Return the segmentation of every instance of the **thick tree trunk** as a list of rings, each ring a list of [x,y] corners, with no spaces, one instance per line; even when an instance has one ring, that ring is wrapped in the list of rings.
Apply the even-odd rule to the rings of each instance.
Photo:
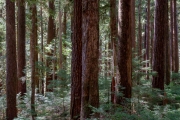
[[[117,65],[117,55],[115,54],[117,54],[116,50],[117,52],[116,48],[117,42],[116,43],[117,35],[117,13],[116,0],[110,0],[110,33],[111,31],[110,35],[111,33],[110,38],[111,36],[110,40],[111,38],[111,44],[113,51],[113,62],[112,60],[113,64],[113,69],[111,70],[113,70],[111,86],[111,97],[112,95],[111,100],[112,101],[110,102],[115,103],[115,85],[116,87],[115,83],[115,79],[116,73],[117,69],[116,71]]]
[[[25,70],[24,72],[26,64],[25,53],[26,55],[25,50],[25,9],[24,0],[18,0],[18,35],[17,39],[18,37],[17,44],[17,55],[18,67],[17,65],[18,71],[17,73],[18,77],[18,92],[21,92],[21,95],[24,95],[26,92],[26,83]]]
[[[165,47],[165,41],[167,41],[167,38],[165,34],[167,34],[167,29],[165,29],[167,24],[166,25],[167,21],[166,16],[167,16],[166,5],[168,4],[167,0],[156,0],[155,3],[155,34],[154,53],[154,59],[153,70],[157,72],[157,75],[155,76],[153,76],[152,86],[153,88],[157,88],[163,90],[164,90],[164,86],[165,72],[165,62],[164,55]]]
[[[55,8],[54,4],[54,0],[50,1],[49,2],[49,7],[50,11],[49,14],[48,29],[48,33],[47,44],[50,44],[55,37],[55,31],[54,16]],[[53,87],[51,87],[53,86],[49,87],[50,84],[53,79],[52,69],[54,68],[51,67],[53,63],[51,56],[52,58],[53,54],[52,52],[54,51],[49,51],[48,53],[47,64],[48,70],[46,74],[46,90],[47,92],[51,92],[53,91]]]
[[[72,54],[71,71],[71,83],[72,81],[71,88],[71,111],[70,109],[71,119],[74,120],[78,120],[80,118],[81,102],[81,89],[82,71],[82,3],[81,5],[82,1],[80,0],[75,0],[74,2],[73,25],[73,31],[72,48]]]
[[[35,120],[36,115],[35,106],[35,92],[36,76],[36,69],[35,65],[36,59],[36,49],[37,33],[37,12],[36,5],[33,4],[30,8],[31,14],[32,14],[31,17],[31,24],[32,24],[30,36],[30,54],[31,60],[30,58],[31,62],[31,91],[32,89],[31,94],[31,110],[32,120]]]
[[[15,23],[15,4],[14,2],[10,0],[6,0],[6,99],[7,103],[6,114],[6,119],[9,120],[13,120],[17,115],[16,100],[17,82],[17,70],[16,53],[16,40]]]
[[[99,108],[99,98],[98,79],[98,67],[99,47],[99,0],[93,0],[95,1],[89,0],[82,0],[82,29],[83,33],[82,38],[82,85],[81,112],[81,120],[83,120],[90,117],[90,115],[92,112],[91,108],[88,106],[90,105],[97,108],[98,106]],[[98,115],[94,115],[97,117],[98,117]]]
[[[120,86],[125,88],[123,89],[119,88],[119,92],[122,91],[122,94],[123,92],[125,98],[131,98],[132,80],[131,75],[132,77],[132,72],[131,68],[132,64],[132,45],[131,28],[131,0],[122,0],[120,1],[119,2],[119,8],[118,13],[119,11],[118,24],[118,52],[119,50],[118,59],[118,64],[120,76],[120,83],[118,84],[122,85]],[[117,104],[123,104],[124,100],[121,96],[118,96]]]

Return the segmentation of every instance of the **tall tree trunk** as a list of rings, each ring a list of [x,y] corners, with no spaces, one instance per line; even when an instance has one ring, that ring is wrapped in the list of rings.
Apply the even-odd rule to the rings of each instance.
[[[139,12],[139,16],[138,20],[139,18],[138,25],[138,49],[139,47],[138,52],[138,56],[140,56],[142,55],[142,30],[141,17],[141,0],[139,0],[138,10]],[[140,57],[140,58],[141,58],[142,57]]]
[[[166,77],[165,75],[166,85],[169,85],[170,83],[170,45],[169,30],[169,25],[168,10],[168,0],[166,6],[165,12],[166,10],[166,17],[165,15],[166,22],[165,20],[166,24],[165,22],[166,26],[165,24],[166,29],[165,27],[166,31],[166,34],[165,32],[166,37],[165,46],[165,52],[164,50],[165,54],[165,73]]]
[[[59,69],[62,69],[63,61],[62,48],[63,47],[62,42],[62,29],[63,31],[62,26],[62,12],[60,8],[60,2],[59,4],[59,63],[58,61],[59,65]]]
[[[177,5],[177,0],[173,0],[173,4],[174,18],[174,25],[173,23],[174,27],[173,25],[174,29],[174,52],[175,66],[174,72],[177,73],[178,73],[179,69],[179,54],[178,50],[179,52],[178,45],[178,31],[177,16],[177,10],[176,3]]]
[[[55,9],[54,4],[54,0],[50,1],[49,2],[49,10],[50,8],[49,14],[48,29],[48,33],[47,44],[50,44],[55,37],[55,31],[54,16]],[[53,90],[53,88],[48,86],[50,85],[50,84],[53,79],[52,69],[54,68],[51,68],[52,64],[53,64],[52,59],[53,53],[52,53],[53,51],[52,50],[48,52],[47,64],[48,70],[46,74],[46,91],[48,92],[52,92]]]
[[[154,57],[153,55],[154,51],[153,53],[154,47],[154,22],[151,22],[151,68],[153,68],[153,61]]]
[[[132,73],[132,53],[132,45],[131,28],[131,0],[120,0],[119,3],[119,7],[118,14],[119,12],[118,23],[118,52],[119,50],[118,59],[118,64],[120,76],[120,81],[119,83],[121,87],[124,87],[124,89],[119,88],[119,92],[122,91],[122,94],[123,92],[125,98],[131,98],[132,82],[132,77],[131,79]],[[123,104],[124,100],[121,96],[118,96],[117,103],[119,104]]]
[[[116,55],[117,57],[116,52],[117,54],[116,50],[117,52],[116,48],[117,42],[116,43],[117,33],[117,16],[116,9],[117,11],[116,4],[116,0],[110,0],[110,33],[111,31],[110,35],[111,34],[110,36],[112,49],[113,49],[113,62],[112,60],[113,64],[113,77],[111,83],[111,102],[114,103],[115,103],[115,77],[116,73],[117,69],[116,71],[117,63],[117,59]]]
[[[44,47],[44,42],[43,31],[44,33],[43,26],[43,16],[42,7],[42,3],[41,6],[40,12],[41,16],[41,50],[40,59],[42,66],[44,63],[44,48],[43,45]],[[41,81],[40,85],[41,83],[41,94],[45,95],[44,94],[44,70],[42,70],[41,73],[42,77]]]
[[[2,36],[0,36],[0,58],[3,54],[3,51],[2,53],[3,49],[2,40],[4,39],[4,35],[2,31],[0,33]],[[2,13],[3,15],[3,10],[4,9],[0,8],[0,19],[3,19]],[[0,92],[2,89],[3,85],[3,81],[1,79],[0,84]]]
[[[173,7],[173,0],[170,0],[170,26],[171,30],[170,37],[171,41],[170,39],[171,44],[171,48],[170,46],[171,52],[171,70],[174,71],[175,70],[175,66],[174,53],[174,44],[173,46],[174,42],[174,28],[173,30],[174,26],[174,20]]]
[[[149,53],[150,39],[150,0],[148,0],[147,5],[147,17],[146,30],[146,47],[145,45],[146,49],[146,60],[149,60]],[[147,75],[147,79],[149,79],[148,71],[146,71]],[[149,62],[147,62],[146,65],[146,67],[149,67]]]
[[[99,108],[99,98],[98,79],[98,67],[99,47],[99,0],[91,1],[93,0],[82,0],[82,29],[83,33],[82,38],[82,85],[81,112],[81,119],[83,120],[90,117],[90,115],[92,112],[91,108],[88,106],[90,105],[97,108],[98,106]],[[94,115],[97,117],[98,117],[98,115]]]
[[[133,47],[135,51],[135,43],[136,45],[135,38],[135,22],[136,24],[135,19],[135,1],[137,0],[131,0],[131,35],[132,39],[131,37],[132,41],[132,49]]]
[[[32,24],[30,36],[30,54],[31,60],[30,58],[31,62],[31,91],[32,89],[31,94],[31,110],[32,120],[35,120],[36,115],[35,106],[35,92],[36,76],[36,69],[35,65],[36,59],[36,49],[37,33],[37,11],[36,6],[34,3],[32,6],[31,4],[30,10],[32,15],[31,16],[31,24]]]
[[[156,0],[155,3],[155,34],[154,53],[154,59],[153,70],[157,72],[157,75],[155,76],[153,76],[152,86],[153,88],[157,88],[163,90],[164,90],[164,86],[165,72],[165,61],[164,56],[165,46],[165,42],[163,41],[167,41],[167,38],[165,34],[167,34],[167,29],[165,29],[167,24],[166,25],[167,21],[166,17],[167,15],[166,6],[168,3],[168,1],[166,0]]]
[[[67,6],[65,6],[64,9],[63,22],[63,29],[62,30],[65,41],[66,41],[67,37]],[[65,55],[63,55],[63,68],[66,69],[67,63],[67,56]],[[66,49],[67,45],[66,46],[66,42],[63,43],[63,48]]]
[[[78,120],[80,118],[81,102],[81,89],[82,71],[82,3],[81,5],[82,1],[80,0],[75,0],[74,2],[73,25],[73,31],[72,48],[72,54],[71,73],[71,83],[72,81],[71,88],[71,111],[70,109],[71,119],[74,120]]]
[[[18,67],[17,65],[18,71],[17,73],[18,77],[18,92],[21,92],[21,95],[24,95],[26,92],[26,83],[25,70],[24,72],[26,64],[25,53],[25,1],[23,0],[18,0],[18,35],[17,39],[18,37],[17,44],[17,55]]]
[[[17,115],[16,100],[17,82],[17,70],[16,53],[16,40],[15,23],[15,4],[14,2],[10,0],[6,0],[6,102],[7,100],[6,114],[7,120],[13,120]]]

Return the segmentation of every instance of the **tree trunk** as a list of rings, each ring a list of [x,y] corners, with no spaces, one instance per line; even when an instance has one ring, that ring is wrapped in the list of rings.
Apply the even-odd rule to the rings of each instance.
[[[31,94],[31,110],[32,120],[35,120],[36,115],[35,106],[35,92],[36,76],[36,69],[35,65],[36,59],[36,49],[37,33],[37,12],[36,5],[34,4],[30,7],[31,15],[32,13],[31,18],[31,24],[32,24],[30,36],[30,54],[31,60],[30,58],[31,62],[31,91],[32,89]]]
[[[169,85],[170,83],[170,45],[169,30],[169,24],[168,20],[169,22],[168,13],[168,0],[166,4],[166,10],[165,8],[166,14],[165,19],[167,20],[165,22],[166,26],[165,24],[166,29],[165,27],[166,33],[165,34],[166,38],[165,41],[166,39],[165,44],[165,52],[164,50],[165,54],[165,73],[166,77],[165,75],[166,85]]]
[[[25,71],[26,62],[25,53],[26,55],[25,50],[25,9],[24,0],[18,0],[18,35],[17,39],[18,37],[17,44],[17,55],[18,67],[17,65],[18,71],[17,73],[18,77],[18,92],[21,92],[21,95],[24,95],[26,92],[26,80],[25,73],[24,69]]]
[[[167,41],[167,38],[165,34],[167,34],[167,29],[165,29],[167,24],[166,25],[167,21],[166,16],[167,16],[166,5],[168,4],[167,0],[156,0],[155,3],[155,33],[154,38],[155,36],[154,51],[154,59],[153,70],[157,72],[157,75],[155,76],[153,76],[152,86],[153,88],[157,88],[163,90],[164,90],[164,86],[165,72],[165,61],[164,57],[165,45],[165,41]]]
[[[146,49],[146,60],[149,60],[149,53],[150,39],[150,0],[148,0],[147,7],[147,17],[146,30],[146,47],[145,45]],[[146,70],[147,75],[147,79],[149,79],[148,71]],[[147,62],[146,65],[146,67],[149,67],[149,62]]]
[[[15,23],[15,4],[14,2],[10,0],[6,0],[6,99],[7,103],[6,114],[6,119],[9,120],[13,120],[17,115],[16,100],[17,82],[17,70],[16,53],[16,40]]]
[[[171,41],[170,39],[171,45],[171,49],[170,47],[171,51],[171,70],[174,71],[175,70],[175,66],[174,53],[174,44],[173,46],[174,42],[174,28],[173,30],[174,26],[174,20],[173,7],[173,0],[170,0],[170,26],[171,30],[170,37]]]
[[[135,1],[137,0],[131,0],[131,35],[132,39],[131,37],[132,41],[132,49],[133,47],[135,51],[135,44],[136,46],[135,37],[135,23],[136,25],[135,16]]]
[[[43,14],[42,9],[42,5],[41,3],[41,8],[40,12],[41,16],[41,50],[40,59],[42,66],[44,63],[44,48],[43,45],[44,47],[44,42],[43,31],[44,33],[43,26]],[[41,84],[40,82],[41,86],[41,94],[44,95],[44,70],[41,70],[42,79],[41,80]]]
[[[174,72],[177,73],[178,73],[179,69],[179,54],[178,50],[179,52],[178,45],[178,31],[177,16],[177,10],[176,3],[177,5],[177,0],[173,0],[173,6],[174,20],[174,25],[173,23],[174,27],[173,25],[174,29],[174,53],[175,67]]]
[[[62,69],[63,60],[62,47],[63,47],[62,42],[62,29],[63,31],[62,26],[62,11],[60,9],[60,2],[59,4],[59,63],[58,61],[59,65],[59,69]]]
[[[88,106],[90,105],[97,108],[99,107],[99,98],[98,79],[98,67],[99,47],[99,0],[93,0],[95,1],[89,0],[82,0],[82,29],[83,33],[82,38],[82,85],[81,112],[81,120],[83,120],[90,117],[90,115],[92,112],[91,108]],[[95,116],[98,117],[97,113]]]
[[[139,0],[138,10],[139,12],[139,16],[138,20],[139,18],[138,25],[138,56],[141,58],[140,56],[142,55],[142,30],[141,17],[141,0]]]
[[[72,48],[72,54],[71,73],[71,83],[72,81],[71,88],[71,111],[70,109],[71,119],[74,120],[78,120],[80,118],[81,102],[81,89],[82,71],[82,25],[81,27],[82,23],[82,1],[80,0],[75,0],[74,2],[73,25],[73,31]]]
[[[116,0],[110,0],[110,34],[111,44],[113,51],[113,69],[112,69],[113,71],[111,85],[111,102],[114,103],[115,103],[115,86],[116,86],[115,81],[116,72],[117,70],[116,71],[117,65],[117,54],[116,56],[117,52],[116,48],[117,42],[116,43],[117,35],[117,12],[116,14],[117,9],[116,4]],[[113,89],[114,91],[112,91]]]
[[[50,1],[49,2],[49,7],[50,11],[49,14],[48,29],[48,33],[47,44],[50,44],[55,37],[55,31],[54,16],[55,9],[54,4],[54,0]],[[51,92],[53,91],[53,87],[51,85],[51,87],[49,86],[52,80],[53,80],[53,76],[52,71],[53,68],[51,67],[53,63],[52,60],[53,53],[52,53],[53,51],[51,50],[49,51],[48,51],[47,66],[48,70],[46,74],[46,90],[47,92]]]
[[[132,72],[131,68],[132,64],[132,47],[131,26],[131,0],[125,0],[127,1],[122,0],[120,1],[119,2],[119,7],[118,14],[119,12],[118,23],[118,52],[119,50],[118,59],[118,64],[120,76],[120,83],[119,83],[121,87],[124,87],[124,89],[119,88],[119,92],[122,91],[122,94],[123,92],[125,98],[131,98],[132,80],[131,75],[132,77]],[[123,104],[124,100],[121,96],[118,96],[117,104]]]

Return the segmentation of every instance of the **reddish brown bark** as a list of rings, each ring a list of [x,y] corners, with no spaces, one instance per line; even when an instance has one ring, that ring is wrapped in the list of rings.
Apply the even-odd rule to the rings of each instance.
[[[81,89],[82,71],[82,25],[82,7],[81,0],[75,0],[74,2],[73,25],[73,31],[72,48],[72,54],[71,73],[71,83],[72,81],[71,88],[71,111],[70,109],[71,119],[74,120],[78,120],[80,118],[81,102]]]
[[[132,39],[131,37],[132,41],[132,49],[133,47],[135,51],[136,40],[135,42],[135,26],[136,22],[135,15],[135,0],[131,0],[131,35]]]
[[[31,91],[32,89],[31,94],[31,110],[32,120],[35,120],[36,115],[35,106],[35,92],[36,76],[36,69],[35,65],[36,59],[36,49],[37,33],[37,10],[36,5],[32,4],[34,5],[31,5],[30,10],[32,15],[31,16],[31,21],[32,27],[31,25],[30,41],[30,54],[31,60],[30,58],[31,62]]]
[[[178,50],[179,52],[178,45],[178,31],[177,16],[177,10],[176,3],[177,5],[177,0],[173,0],[173,11],[174,15],[173,13],[174,20],[173,18],[174,22],[174,25],[173,23],[174,26],[173,25],[174,32],[174,58],[175,64],[174,62],[175,66],[174,71],[176,73],[178,73],[179,69],[179,54]]]
[[[166,37],[165,40],[165,47],[164,45],[165,49],[165,52],[164,50],[165,54],[165,78],[166,82],[165,80],[166,85],[169,85],[170,83],[170,45],[169,30],[169,25],[168,10],[168,0],[166,4],[166,10],[165,8],[166,13],[165,20],[166,18],[165,25],[166,23],[165,27],[167,28],[163,28],[166,30],[165,37]]]
[[[17,44],[17,55],[18,67],[17,65],[18,71],[17,70],[18,80],[18,92],[21,92],[21,95],[24,95],[26,92],[26,82],[25,77],[26,75],[24,70],[25,70],[26,63],[25,54],[26,54],[25,51],[25,7],[24,2],[25,4],[24,0],[19,0],[18,3],[18,35],[17,39],[18,37]]]
[[[142,30],[141,17],[141,0],[139,0],[138,10],[139,12],[138,25],[138,56],[140,56],[142,55]],[[140,57],[140,58],[141,58],[142,57]]]
[[[174,29],[174,20],[173,7],[173,0],[170,0],[170,29],[171,27],[170,37],[171,41],[170,39],[171,45],[170,49],[171,53],[170,51],[171,55],[171,70],[174,71],[175,69],[175,63],[174,56],[175,58],[174,53],[174,44],[173,46],[174,42],[174,31],[173,33]]]
[[[111,103],[115,104],[115,91],[116,93],[115,86],[116,86],[115,79],[116,78],[112,77],[111,88]]]
[[[81,112],[81,119],[83,120],[90,117],[90,115],[92,112],[91,108],[88,106],[90,105],[97,108],[98,106],[99,108],[99,99],[98,80],[98,67],[99,47],[99,0],[93,0],[95,1],[89,0],[82,0],[82,29],[83,33],[82,38],[82,85]],[[98,117],[98,115],[94,115],[97,117]]]
[[[49,2],[49,7],[50,11],[49,15],[48,28],[48,35],[47,44],[50,44],[55,37],[55,30],[54,17],[53,12],[55,11],[54,0],[50,1]],[[49,66],[52,66],[53,63],[51,59],[53,58],[51,58],[53,54],[52,52],[54,51],[49,51],[51,52],[48,52],[47,64],[48,70],[46,74],[46,91],[48,92],[52,92],[53,90],[52,86],[51,89],[49,86],[51,82],[53,79],[52,68]]]
[[[122,91],[122,94],[123,92],[125,98],[131,98],[132,80],[131,75],[132,77],[132,72],[131,68],[132,62],[132,47],[131,26],[131,0],[127,0],[125,1],[119,1],[119,11],[118,9],[119,14],[118,21],[118,52],[119,50],[118,59],[118,65],[120,76],[120,80],[119,85],[120,83],[121,87],[125,87],[123,89],[119,88],[119,92]],[[123,104],[122,97],[120,96],[118,96],[118,98],[116,102],[119,104]]]
[[[117,13],[116,9],[117,11],[116,6],[116,0],[110,0],[110,30],[111,34],[110,32],[111,36],[110,34],[111,40],[111,44],[113,51],[113,60],[114,66],[117,66],[117,60],[116,55],[117,51],[116,53],[117,49],[116,51],[117,39],[116,41],[117,37],[117,15],[116,11]],[[116,71],[113,67],[113,77],[114,75],[116,72]]]
[[[167,0],[156,0],[155,3],[155,34],[154,53],[154,59],[153,70],[157,72],[157,75],[155,76],[153,76],[152,86],[153,88],[157,88],[163,90],[164,90],[164,86],[165,72],[165,58],[164,60],[165,53],[164,55],[165,47],[165,42],[167,38],[165,34],[167,33],[166,30],[168,30],[163,28],[166,28],[167,22],[166,15],[167,17],[166,5],[168,4]]]
[[[17,70],[16,53],[16,40],[15,23],[15,3],[10,0],[6,0],[6,99],[7,103],[6,114],[6,119],[9,120],[13,120],[16,116],[17,118],[16,98],[17,82]]]

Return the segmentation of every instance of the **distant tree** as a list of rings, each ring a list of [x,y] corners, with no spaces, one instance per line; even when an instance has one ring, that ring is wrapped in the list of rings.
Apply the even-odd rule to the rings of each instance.
[[[98,79],[98,70],[99,46],[99,0],[93,0],[95,1],[89,0],[82,0],[82,32],[83,30],[82,37],[82,85],[81,112],[81,116],[80,116],[82,120],[85,119],[90,118],[90,115],[92,112],[91,108],[88,106],[99,107],[99,98]],[[96,117],[99,115],[95,115]]]
[[[25,70],[24,72],[26,63],[25,54],[25,30],[26,32],[25,27],[25,1],[23,0],[18,0],[18,30],[17,28],[18,32],[18,36],[17,39],[18,37],[17,44],[17,59],[18,67],[17,65],[18,73],[17,71],[18,79],[18,92],[21,92],[21,95],[24,95],[26,92],[26,81],[24,81],[25,79]]]
[[[142,28],[141,15],[141,6],[142,8],[141,4],[142,6],[141,2],[143,1],[139,0],[138,11],[139,11],[138,18],[138,56],[141,56],[142,54]]]
[[[14,2],[10,0],[6,0],[6,99],[7,103],[6,110],[6,116],[7,120],[13,120],[17,115],[16,100],[17,84],[17,70],[16,53],[16,40],[15,23],[15,4]]]
[[[119,12],[118,21],[118,65],[120,77],[119,86],[120,84],[119,92],[121,92],[123,93],[125,98],[131,98],[132,82],[132,61],[132,45],[131,28],[131,0],[121,0],[119,1],[118,14]],[[124,98],[123,100],[121,96],[118,96],[116,103],[121,104],[124,102]],[[122,88],[123,86],[123,90]]]
[[[81,104],[81,89],[82,71],[82,3],[81,5],[82,1],[80,0],[75,0],[74,2],[73,25],[73,31],[72,48],[72,54],[71,71],[71,83],[72,81],[71,88],[71,108],[70,112],[71,116],[71,119],[76,120],[78,120],[80,116]]]

